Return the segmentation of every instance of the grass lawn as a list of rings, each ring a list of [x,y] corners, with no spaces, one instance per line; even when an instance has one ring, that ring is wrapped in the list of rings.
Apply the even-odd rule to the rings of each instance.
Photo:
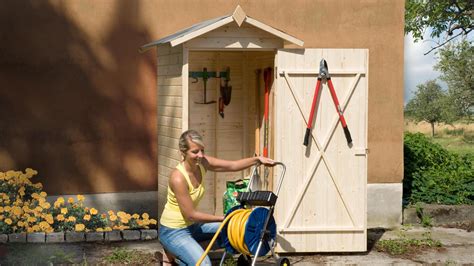
[[[435,125],[435,135],[433,139],[432,137],[433,142],[439,144],[448,150],[457,154],[463,155],[467,155],[474,159],[474,124],[470,124],[463,122],[459,122],[452,125],[448,125],[442,124]],[[431,137],[431,126],[425,122],[415,123],[409,119],[405,119],[405,131],[414,132],[420,132],[426,135]]]
[[[462,136],[452,136],[446,135],[448,136],[444,136],[438,137],[436,135],[434,139],[433,137],[433,142],[439,144],[448,150],[455,153],[462,155],[468,155],[473,156],[474,154],[474,143],[465,141]]]

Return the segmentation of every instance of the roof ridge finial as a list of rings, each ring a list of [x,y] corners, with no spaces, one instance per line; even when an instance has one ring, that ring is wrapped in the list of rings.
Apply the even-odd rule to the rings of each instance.
[[[241,5],[237,5],[237,6],[234,11],[232,15],[232,16],[234,20],[238,25],[240,27],[247,16],[245,12],[240,6]]]

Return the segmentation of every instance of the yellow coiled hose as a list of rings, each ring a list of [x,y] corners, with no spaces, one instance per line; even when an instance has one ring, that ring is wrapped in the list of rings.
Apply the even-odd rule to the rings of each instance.
[[[196,265],[200,265],[207,255],[221,231],[224,226],[228,223],[227,233],[229,241],[233,248],[239,252],[246,255],[251,255],[244,241],[245,227],[252,210],[246,209],[238,209],[229,214],[224,220],[221,224],[205,251],[202,255],[198,261]]]

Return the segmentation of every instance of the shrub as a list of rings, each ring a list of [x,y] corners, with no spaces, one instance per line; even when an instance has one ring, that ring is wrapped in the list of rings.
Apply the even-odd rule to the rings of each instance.
[[[420,133],[412,133],[406,132],[404,139],[404,168],[403,195],[405,204],[419,202],[445,204],[474,204],[474,164],[470,158],[451,153],[437,144],[431,142],[427,137]]]
[[[76,200],[70,196],[66,202],[63,197],[59,197],[52,206],[46,199],[47,193],[42,190],[42,183],[32,183],[30,179],[38,173],[34,169],[27,168],[24,173],[20,171],[14,171],[0,172],[0,233],[39,232],[70,231],[97,231],[97,232],[129,229],[148,228],[157,224],[156,219],[150,219],[146,212],[141,215],[135,214],[131,215],[120,211],[116,213],[111,210],[107,213],[100,213],[94,208],[85,207],[83,203],[86,198],[82,195],[78,195]]]

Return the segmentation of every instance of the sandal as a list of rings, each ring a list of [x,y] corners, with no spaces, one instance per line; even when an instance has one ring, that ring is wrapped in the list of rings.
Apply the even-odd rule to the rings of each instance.
[[[171,265],[178,265],[171,256],[167,256],[161,252],[160,251],[156,251],[158,252],[155,252],[154,257],[159,261],[160,265],[168,266]]]

